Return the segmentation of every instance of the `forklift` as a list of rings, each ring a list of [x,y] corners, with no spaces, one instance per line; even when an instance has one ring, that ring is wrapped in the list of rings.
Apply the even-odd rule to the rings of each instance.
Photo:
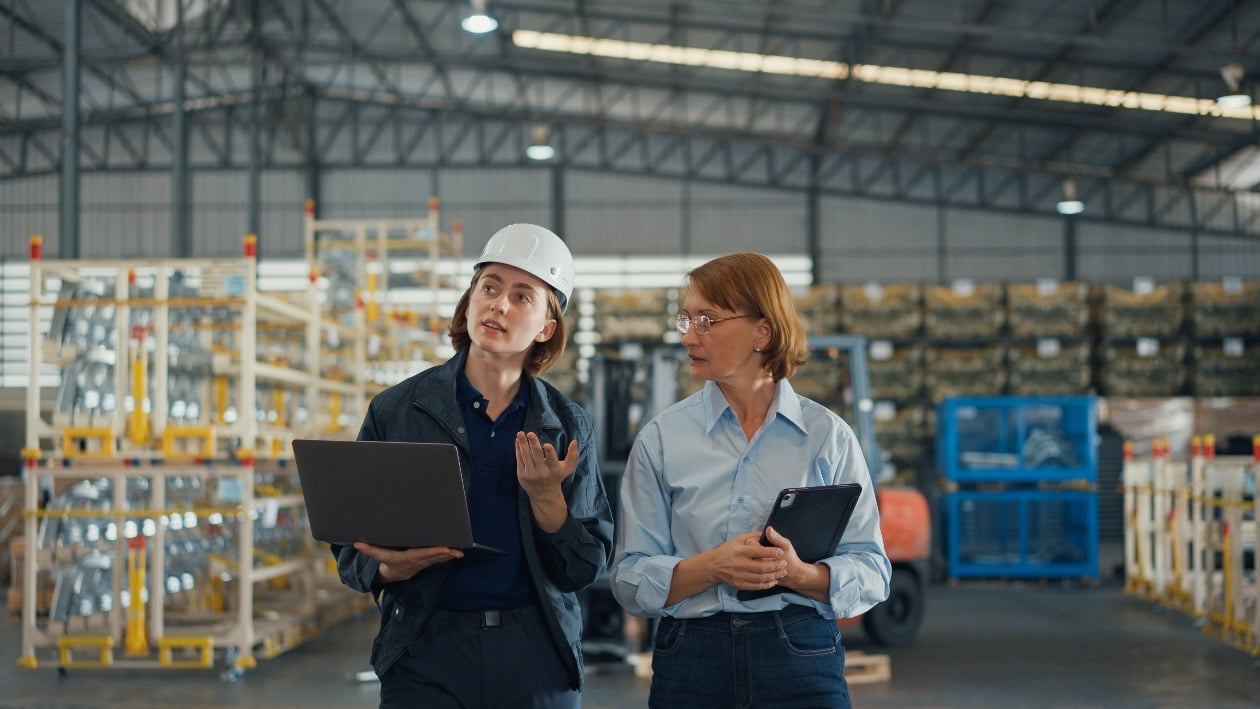
[[[686,358],[680,345],[631,343],[620,345],[619,351],[592,358],[587,389],[587,408],[594,415],[601,470],[615,520],[619,520],[618,497],[621,477],[638,429],[659,412],[679,400],[679,370]],[[837,621],[842,627],[860,624],[871,643],[892,648],[909,646],[915,638],[924,615],[929,567],[931,526],[927,498],[917,489],[901,486],[880,486],[875,490],[886,552],[893,566],[889,598],[859,617]],[[845,418],[854,430],[874,481],[883,465],[875,436],[866,337],[853,335],[810,336],[809,345],[815,355],[847,354],[848,370],[846,400],[852,402],[851,412]],[[626,654],[648,648],[625,648],[625,618],[605,583],[598,583],[582,598],[585,627],[583,643],[588,660],[623,659]],[[644,641],[650,644],[650,631]]]

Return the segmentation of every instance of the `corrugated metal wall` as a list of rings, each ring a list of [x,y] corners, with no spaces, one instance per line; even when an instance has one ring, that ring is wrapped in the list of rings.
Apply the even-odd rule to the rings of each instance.
[[[822,198],[819,207],[821,257],[820,272],[824,281],[858,283],[873,281],[883,282],[936,281],[940,272],[939,257],[939,209],[915,205],[898,205],[890,201],[847,198]]]
[[[444,231],[455,217],[464,221],[465,253],[474,256],[491,232],[513,221],[530,221],[554,227],[553,190],[560,186],[564,235],[581,256],[669,256],[706,255],[746,249],[775,253],[807,253],[807,198],[798,192],[569,169],[557,175],[552,167],[523,166],[518,168],[328,170],[321,174],[320,216],[334,218],[424,216],[429,194],[441,196]],[[1067,275],[1064,222],[1058,218],[925,206],[878,199],[824,197],[819,200],[820,272],[826,282],[948,282],[956,279],[1029,281],[1041,277],[1063,278]],[[1076,276],[1082,280],[1129,284],[1134,277],[1183,278],[1260,277],[1260,241],[1101,224],[1083,218],[1076,227]],[[170,255],[170,176],[167,172],[83,175],[82,185],[81,255],[86,258],[160,257]],[[191,176],[193,256],[237,255],[247,226],[248,180],[244,172],[200,171]],[[56,176],[0,182],[0,257],[24,258],[30,234],[43,234],[47,256],[57,257],[58,221]],[[264,257],[296,257],[302,255],[302,202],[306,195],[306,177],[300,170],[275,170],[262,173],[260,248]]]

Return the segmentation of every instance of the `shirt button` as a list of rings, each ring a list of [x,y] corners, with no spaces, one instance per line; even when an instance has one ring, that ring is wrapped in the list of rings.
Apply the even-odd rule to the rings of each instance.
[[[457,433],[462,434],[466,431],[465,430],[463,427],[458,427],[457,429]]]
[[[475,409],[479,409],[480,407],[480,402],[474,402],[473,404],[473,408]]]
[[[737,498],[737,502],[741,504],[743,504],[745,500],[745,498],[741,496]]]

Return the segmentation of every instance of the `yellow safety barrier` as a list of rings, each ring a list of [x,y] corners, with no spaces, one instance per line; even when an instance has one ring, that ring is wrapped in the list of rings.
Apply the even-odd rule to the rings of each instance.
[[[58,640],[60,666],[64,668],[84,668],[107,667],[113,665],[113,655],[114,639],[109,636],[61,636]],[[98,657],[94,660],[77,660],[72,657],[72,650],[76,648],[94,648],[98,650]]]
[[[215,645],[213,636],[168,636],[159,640],[159,665],[168,668],[209,668],[213,667]],[[198,653],[194,659],[174,659],[174,650],[192,650]]]

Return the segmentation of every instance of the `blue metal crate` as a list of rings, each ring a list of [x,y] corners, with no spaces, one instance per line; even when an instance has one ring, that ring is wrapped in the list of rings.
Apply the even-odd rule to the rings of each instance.
[[[1094,396],[1040,396],[1030,397],[996,396],[992,397],[948,397],[937,406],[937,467],[944,478],[953,482],[1006,482],[1097,481],[1097,440],[1096,401]]]
[[[1097,494],[1092,491],[1066,490],[1009,490],[1005,491],[961,491],[947,494],[947,552],[950,578],[1098,578],[1098,527]]]

